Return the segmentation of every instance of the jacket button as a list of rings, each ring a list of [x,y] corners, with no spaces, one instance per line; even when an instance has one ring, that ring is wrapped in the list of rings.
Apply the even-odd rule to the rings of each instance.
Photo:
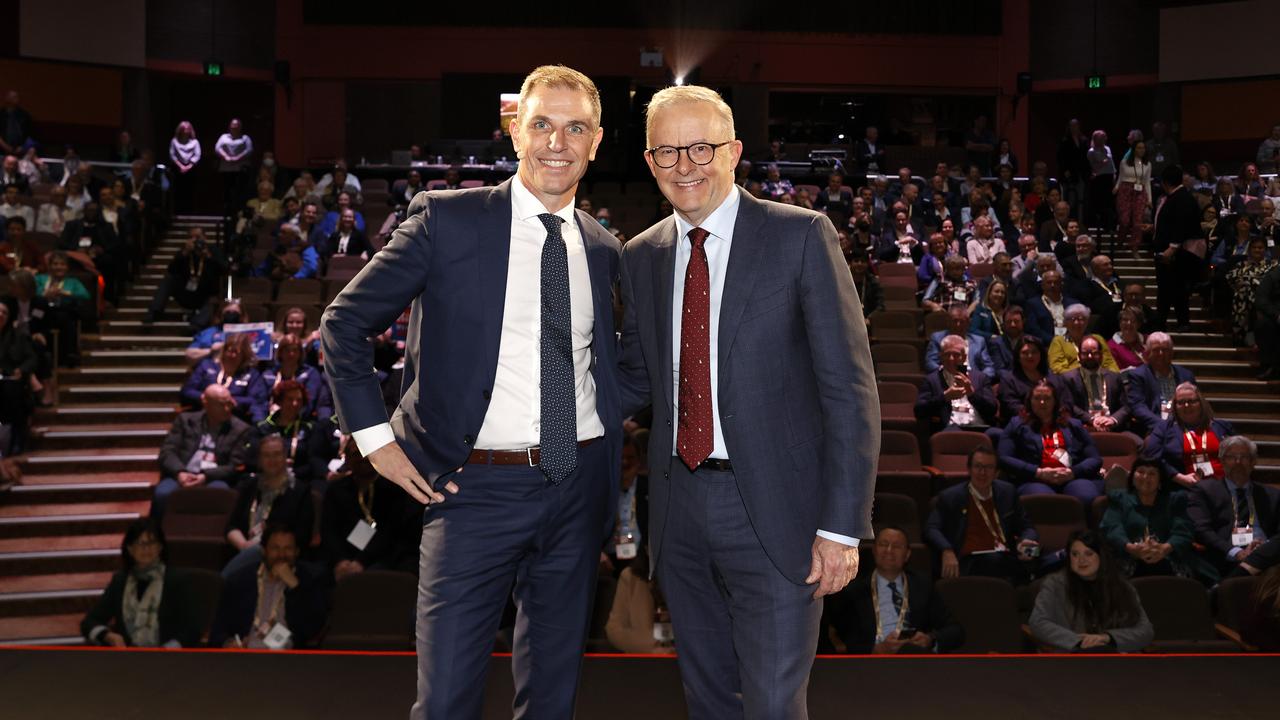
[[[487,400],[491,399],[491,391],[487,389],[486,389],[482,391],[483,399]]]
[[[464,443],[468,445],[472,444],[475,441],[472,435],[469,434],[464,436]]]
[[[664,479],[669,479],[669,471],[664,471],[663,473]]]

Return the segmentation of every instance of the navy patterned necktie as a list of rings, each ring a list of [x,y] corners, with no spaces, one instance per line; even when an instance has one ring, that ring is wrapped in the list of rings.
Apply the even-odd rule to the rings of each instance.
[[[575,469],[577,456],[576,404],[572,347],[570,288],[566,245],[561,232],[562,218],[548,212],[538,216],[548,232],[541,256],[541,334],[540,351],[541,367],[540,390],[540,469],[552,483],[559,484]]]

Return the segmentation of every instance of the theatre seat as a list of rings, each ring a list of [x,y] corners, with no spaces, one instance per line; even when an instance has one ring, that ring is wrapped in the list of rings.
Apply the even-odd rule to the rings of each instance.
[[[924,517],[920,514],[927,505],[932,494],[933,478],[922,466],[918,442],[914,434],[902,431],[882,430],[876,485],[876,493],[894,493],[909,497],[915,502],[920,523],[924,523]]]
[[[953,430],[935,433],[929,437],[930,452],[930,466],[939,478],[940,488],[965,481],[968,477],[968,455],[975,446],[983,445],[991,449],[991,442],[988,436],[983,432]]]
[[[333,594],[333,606],[327,631],[321,643],[323,649],[401,651],[414,649],[417,579],[412,573],[372,570],[366,571],[346,576],[336,584]]]
[[[880,381],[877,385],[881,411],[881,428],[915,433],[917,429],[917,420],[914,414],[914,406],[918,393],[917,387],[908,383]]]
[[[1198,653],[1216,653],[1237,652],[1241,648],[1234,642],[1220,637],[1215,628],[1207,591],[1198,581],[1172,576],[1135,577],[1132,582],[1155,632],[1154,639],[1146,651],[1169,653],[1189,652]]]
[[[876,492],[874,499],[872,513],[872,523],[877,532],[885,526],[897,526],[905,532],[910,543],[922,543],[922,534],[918,508],[916,502],[909,496],[896,493]]]
[[[229,557],[230,547],[225,539],[226,524],[234,507],[237,495],[235,491],[227,488],[194,487],[178,489],[169,497],[161,527],[166,537],[169,562],[178,567],[200,568],[219,572]]]
[[[1249,651],[1258,650],[1241,637],[1242,622],[1247,613],[1251,611],[1252,599],[1259,584],[1259,578],[1254,576],[1231,577],[1221,582],[1214,591],[1215,617],[1215,628],[1219,635],[1236,643],[1242,650]]]
[[[964,630],[964,643],[952,652],[978,654],[1001,653],[1019,653],[1025,651],[1024,636],[1019,622],[1017,596],[1014,586],[1002,579],[982,577],[962,577],[940,580],[936,587],[948,610]]]
[[[1078,499],[1066,495],[1027,495],[1021,498],[1021,503],[1031,523],[1037,531],[1043,556],[1065,548],[1067,539],[1073,532],[1087,530],[1084,508]]]

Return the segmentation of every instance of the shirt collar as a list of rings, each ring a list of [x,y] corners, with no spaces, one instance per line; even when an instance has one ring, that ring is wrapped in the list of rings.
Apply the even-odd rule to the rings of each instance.
[[[528,221],[548,212],[546,208],[542,203],[524,184],[523,180],[517,175],[511,182],[512,212],[514,217],[521,221]],[[554,214],[564,220],[566,224],[575,222],[574,209],[576,205],[576,197]]]
[[[740,203],[740,192],[736,187],[731,189],[726,198],[699,226],[711,235],[726,242],[730,242],[737,215],[738,207]],[[690,223],[677,213],[675,216],[679,235],[677,240],[682,241],[695,226]]]

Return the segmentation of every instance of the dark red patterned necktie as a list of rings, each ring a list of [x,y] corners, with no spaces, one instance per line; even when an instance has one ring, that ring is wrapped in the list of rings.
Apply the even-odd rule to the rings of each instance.
[[[694,469],[710,456],[714,446],[714,439],[710,361],[710,287],[708,263],[704,245],[709,233],[700,227],[690,231],[691,253],[686,272],[683,296],[680,347],[679,412],[677,442],[679,456],[690,469]]]

